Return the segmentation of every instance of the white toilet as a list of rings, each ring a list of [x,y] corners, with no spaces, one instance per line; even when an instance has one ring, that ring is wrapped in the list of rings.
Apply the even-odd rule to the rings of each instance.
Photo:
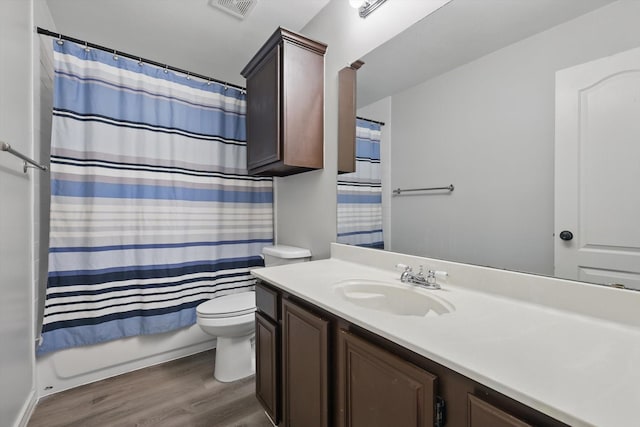
[[[196,308],[197,322],[204,332],[217,337],[214,376],[219,382],[231,382],[255,374],[255,353],[253,347],[253,341],[255,330],[255,291],[249,291],[218,297],[200,304]],[[306,249],[282,245],[263,247],[263,254],[266,267],[308,261],[311,256],[310,251]]]

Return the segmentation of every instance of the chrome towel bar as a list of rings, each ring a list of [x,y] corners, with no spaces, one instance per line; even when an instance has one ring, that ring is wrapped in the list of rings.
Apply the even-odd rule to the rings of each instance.
[[[443,190],[447,190],[451,192],[454,191],[454,186],[455,185],[451,184],[449,186],[443,187],[420,188],[407,189],[403,189],[399,188],[393,190],[393,194],[396,195],[400,195],[405,192],[429,191]]]
[[[42,165],[30,158],[15,150],[7,143],[0,141],[0,149],[16,156],[24,161],[23,172],[26,173],[28,168],[32,167],[37,168],[43,171],[47,171],[48,170],[47,166]],[[29,166],[29,164],[33,166]]]

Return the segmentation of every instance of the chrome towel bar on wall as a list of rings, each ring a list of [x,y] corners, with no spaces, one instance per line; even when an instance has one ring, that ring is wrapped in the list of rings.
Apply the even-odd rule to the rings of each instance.
[[[443,187],[418,188],[407,189],[403,189],[399,188],[393,190],[393,195],[400,195],[405,192],[411,192],[428,191],[447,190],[451,192],[454,191],[454,186],[455,185],[451,184],[449,186]]]
[[[23,172],[26,173],[29,168],[37,168],[43,171],[47,171],[48,170],[47,166],[42,165],[30,158],[15,150],[7,143],[0,141],[0,150],[5,151],[23,160],[24,161]]]

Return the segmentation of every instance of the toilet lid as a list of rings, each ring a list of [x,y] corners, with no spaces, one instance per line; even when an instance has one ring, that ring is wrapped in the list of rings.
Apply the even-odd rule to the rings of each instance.
[[[212,299],[198,305],[196,309],[198,316],[211,318],[220,317],[225,317],[238,316],[251,313],[256,310],[255,301],[255,291],[248,291],[224,296]]]

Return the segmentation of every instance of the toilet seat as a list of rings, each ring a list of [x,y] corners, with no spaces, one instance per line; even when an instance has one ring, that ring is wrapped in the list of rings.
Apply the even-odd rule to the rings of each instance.
[[[255,291],[248,291],[215,298],[200,304],[196,308],[197,316],[201,318],[218,318],[235,317],[250,314],[256,311],[255,296]]]

